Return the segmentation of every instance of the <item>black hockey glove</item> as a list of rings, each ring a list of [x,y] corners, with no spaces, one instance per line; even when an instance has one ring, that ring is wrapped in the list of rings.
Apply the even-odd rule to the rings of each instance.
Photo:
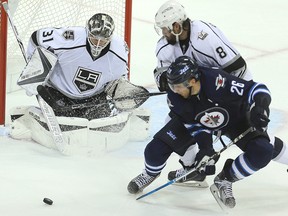
[[[215,152],[213,148],[208,148],[210,149],[201,149],[197,154],[195,159],[195,163],[194,164],[195,168],[199,168],[202,164],[203,162],[208,160],[209,158],[215,154]],[[198,171],[203,172],[207,175],[211,175],[215,174],[215,169],[216,171],[215,164],[219,159],[219,155],[218,157],[214,158],[210,161],[208,162],[206,166],[205,166]]]
[[[164,68],[156,68],[154,71],[154,75],[155,81],[159,90],[159,91],[164,92],[162,91],[167,91],[169,88],[167,80],[167,67],[162,67]]]
[[[262,132],[265,132],[267,129],[268,123],[270,122],[269,117],[270,112],[269,110],[269,106],[271,99],[269,95],[265,94],[258,94],[260,95],[256,95],[254,100],[255,102],[251,105],[250,110],[250,120],[253,127]]]
[[[267,130],[268,123],[270,122],[269,117],[268,119],[269,113],[269,109],[267,110],[262,107],[254,105],[253,107],[254,103],[251,108],[250,115],[250,119],[252,126],[253,126],[258,130],[262,131],[263,132]]]

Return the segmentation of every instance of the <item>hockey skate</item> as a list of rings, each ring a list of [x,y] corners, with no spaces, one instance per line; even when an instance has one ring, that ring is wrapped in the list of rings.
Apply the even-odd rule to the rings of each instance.
[[[209,187],[209,186],[205,179],[206,179],[206,175],[195,170],[195,171],[191,173],[174,183],[174,185],[182,186],[197,187],[201,188],[205,188]],[[172,171],[168,173],[168,180],[170,180],[170,181],[174,179],[184,175],[191,170],[187,169],[188,168],[182,168],[175,171]]]
[[[223,174],[222,172],[216,176],[214,180],[214,184],[210,186],[210,190],[215,199],[219,205],[224,211],[226,207],[230,208],[234,208],[236,204],[236,202],[232,192],[232,182],[227,180],[225,177],[223,179]]]
[[[134,194],[136,194],[142,192],[144,188],[145,188],[155,180],[159,175],[155,176],[151,176],[147,174],[145,170],[143,172],[136,177],[130,181],[127,187],[129,193]]]

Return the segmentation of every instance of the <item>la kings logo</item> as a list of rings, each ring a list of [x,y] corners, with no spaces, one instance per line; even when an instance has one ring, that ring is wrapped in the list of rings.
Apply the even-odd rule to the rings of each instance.
[[[208,33],[207,33],[202,30],[201,32],[198,32],[198,37],[199,39],[204,40],[208,35]]]
[[[98,83],[102,73],[93,71],[80,67],[79,67],[76,73],[74,80],[73,79],[74,84],[79,92],[82,93],[86,91],[92,90]]]
[[[72,30],[67,30],[61,35],[67,40],[74,40],[74,31]]]

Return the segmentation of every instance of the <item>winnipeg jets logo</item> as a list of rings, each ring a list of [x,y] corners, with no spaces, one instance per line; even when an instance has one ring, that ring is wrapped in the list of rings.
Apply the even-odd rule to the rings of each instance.
[[[224,78],[219,74],[217,78],[216,79],[215,83],[216,87],[216,92],[220,87],[224,87],[225,85],[226,78]]]
[[[201,124],[207,128],[212,129],[218,129],[222,128],[228,124],[229,120],[229,115],[226,109],[219,107],[212,107],[200,113],[196,116],[196,120],[198,120]]]
[[[210,124],[212,126],[217,126],[219,123],[220,115],[218,113],[215,115],[207,113],[205,113],[206,119],[205,121],[204,119],[204,123],[206,124]]]
[[[67,40],[74,40],[74,31],[72,30],[67,30],[61,35]]]

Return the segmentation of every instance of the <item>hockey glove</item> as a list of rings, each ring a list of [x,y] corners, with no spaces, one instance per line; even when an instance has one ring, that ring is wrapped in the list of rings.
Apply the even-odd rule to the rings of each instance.
[[[263,132],[267,130],[268,123],[270,122],[269,117],[268,119],[269,113],[269,108],[267,111],[265,108],[258,106],[257,107],[254,103],[251,107],[250,115],[250,119],[252,126],[253,126],[258,130],[262,131]]]
[[[267,129],[268,123],[270,122],[269,117],[269,113],[270,113],[269,109],[269,105],[271,101],[270,95],[261,93],[259,94],[257,94],[254,99],[255,102],[251,105],[250,110],[250,120],[253,127],[262,132],[265,132]]]
[[[164,92],[162,91],[167,91],[169,88],[167,80],[167,68],[169,67],[164,67],[160,68],[156,68],[154,71],[154,75],[155,81],[159,90],[159,91]]]
[[[215,169],[216,171],[215,164],[219,158],[219,156],[211,160],[204,166],[202,164],[209,160],[211,156],[213,156],[215,153],[214,149],[212,148],[208,149],[202,149],[198,152],[196,156],[194,165],[196,169],[200,168],[199,171],[201,172],[203,172],[207,175],[211,175],[215,174]],[[201,167],[202,166],[204,167]]]

